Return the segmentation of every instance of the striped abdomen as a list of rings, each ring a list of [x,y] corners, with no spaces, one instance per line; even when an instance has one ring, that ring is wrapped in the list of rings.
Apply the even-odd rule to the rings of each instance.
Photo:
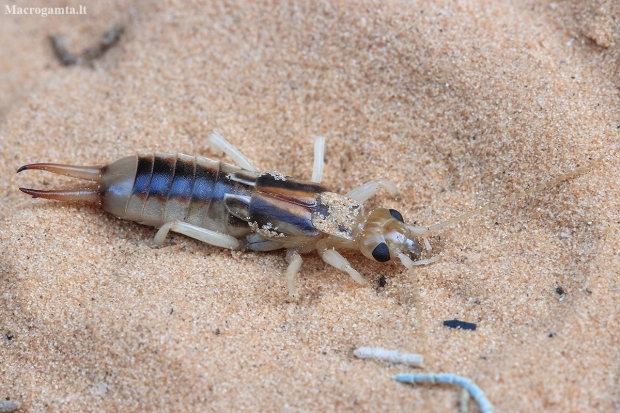
[[[224,163],[201,157],[155,153],[124,158],[103,168],[100,190],[105,210],[119,217],[158,227],[169,221],[177,220],[240,238],[257,229],[293,237],[311,237],[321,233],[313,226],[312,213],[316,213],[319,194],[328,190],[320,185],[271,173],[260,173],[249,171]]]
[[[224,199],[227,194],[249,195],[252,191],[257,174],[227,164],[201,157],[176,154],[155,153],[124,158],[104,167],[101,188],[104,209],[118,217],[158,227],[169,221],[177,220],[238,237],[242,236],[251,231],[249,225],[230,215],[224,203]],[[233,175],[245,179],[230,179]]]

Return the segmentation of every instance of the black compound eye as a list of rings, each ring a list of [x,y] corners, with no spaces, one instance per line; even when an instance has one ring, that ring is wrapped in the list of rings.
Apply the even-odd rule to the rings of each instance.
[[[386,262],[390,260],[390,254],[389,249],[386,243],[382,242],[376,246],[372,252],[372,255],[375,260],[379,262]]]
[[[393,218],[399,221],[404,223],[404,221],[403,217],[397,210],[393,209],[389,209],[389,212],[392,217]]]

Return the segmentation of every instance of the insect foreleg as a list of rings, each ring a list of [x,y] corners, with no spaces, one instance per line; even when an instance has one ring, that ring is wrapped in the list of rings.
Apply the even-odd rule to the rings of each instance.
[[[386,180],[375,180],[377,181],[372,181],[352,190],[346,194],[346,196],[355,200],[362,203],[371,197],[383,186],[390,194],[393,198],[397,199],[401,196],[395,184],[390,181]]]
[[[231,158],[237,166],[250,171],[257,172],[258,170],[238,149],[215,132],[211,132],[208,138],[208,142],[215,150],[219,152],[223,152]]]
[[[346,272],[358,283],[362,285],[366,284],[366,280],[356,271],[342,255],[333,249],[327,247],[327,239],[323,239],[317,243],[317,249],[319,254],[326,263],[335,267],[336,268]]]
[[[296,250],[291,250],[287,250],[287,254],[286,258],[289,264],[286,271],[286,275],[287,283],[289,294],[292,298],[296,300],[298,296],[295,285],[295,278],[301,266],[303,260]]]
[[[240,248],[240,244],[239,240],[229,235],[213,231],[177,220],[167,222],[167,223],[161,226],[156,235],[152,244],[153,247],[158,247],[162,245],[169,231],[180,233],[211,245],[235,250]]]

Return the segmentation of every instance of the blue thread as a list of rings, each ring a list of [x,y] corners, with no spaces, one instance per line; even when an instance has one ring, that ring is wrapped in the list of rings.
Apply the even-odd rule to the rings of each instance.
[[[450,373],[418,373],[414,374],[410,373],[400,373],[393,376],[393,379],[399,382],[406,383],[434,383],[453,384],[458,385],[466,389],[477,402],[482,413],[492,413],[493,407],[482,390],[469,379]]]

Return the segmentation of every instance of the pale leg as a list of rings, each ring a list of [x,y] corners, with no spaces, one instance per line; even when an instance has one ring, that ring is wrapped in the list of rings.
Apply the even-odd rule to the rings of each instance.
[[[345,195],[361,203],[363,203],[377,192],[379,188],[384,187],[390,194],[393,198],[397,199],[401,196],[395,184],[390,181],[386,180],[375,180],[377,181],[372,181],[352,190]]]
[[[366,284],[366,280],[355,270],[343,256],[336,251],[332,249],[328,249],[323,251],[318,251],[323,260],[330,265],[331,265],[340,270],[347,272],[353,279],[353,280],[362,285]]]
[[[231,236],[176,220],[164,224],[158,231],[152,244],[153,247],[158,247],[162,245],[169,231],[180,233],[211,245],[235,250],[239,248],[240,244],[239,240]]]
[[[252,164],[240,151],[218,134],[215,132],[211,132],[208,138],[208,142],[215,150],[219,152],[223,152],[231,158],[236,165],[244,169],[252,171],[259,171]]]
[[[316,137],[314,144],[314,156],[313,169],[311,181],[313,182],[320,183],[322,180],[322,176],[324,163],[325,141],[325,137]]]
[[[286,277],[289,294],[294,300],[298,299],[297,291],[295,285],[295,278],[300,268],[302,263],[302,259],[296,250],[287,250],[287,255],[286,259],[289,264],[286,271]]]

